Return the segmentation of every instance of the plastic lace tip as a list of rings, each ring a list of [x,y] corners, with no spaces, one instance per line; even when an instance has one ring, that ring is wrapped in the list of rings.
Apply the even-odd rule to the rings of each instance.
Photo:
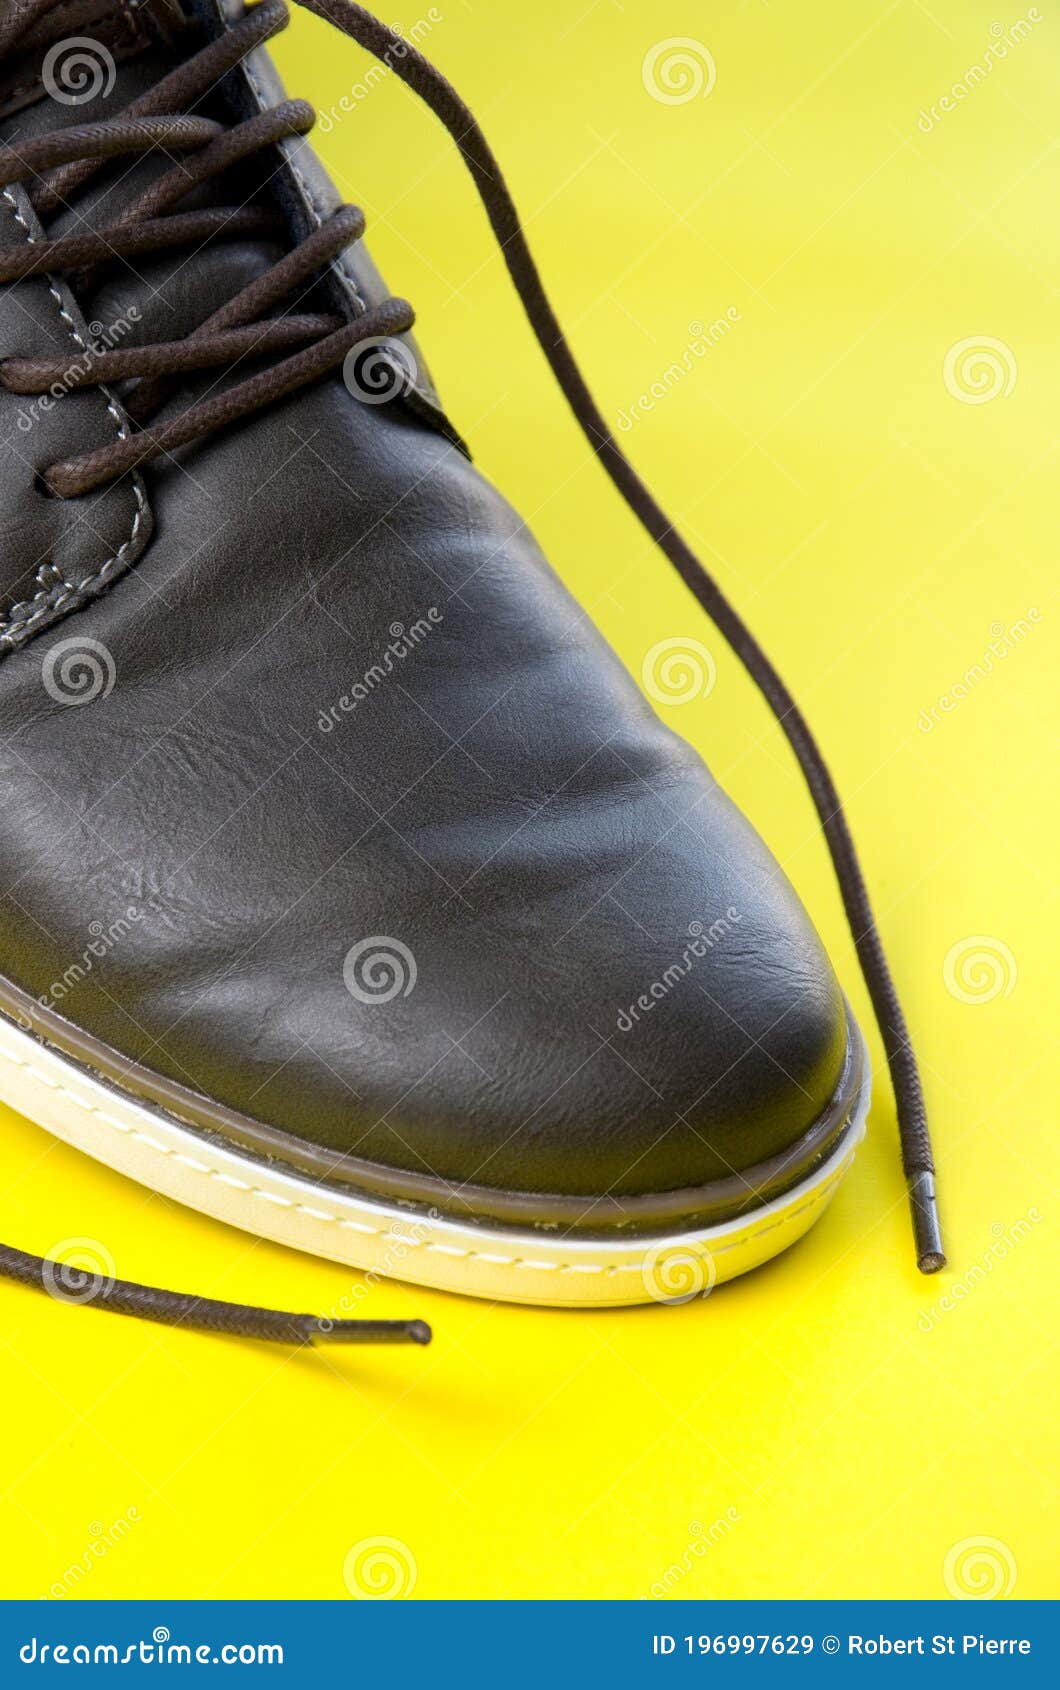
[[[921,1171],[909,1176],[909,1190],[918,1268],[923,1274],[933,1274],[944,1268],[946,1264],[933,1172]]]
[[[315,1324],[310,1338],[316,1343],[365,1344],[412,1344],[424,1346],[431,1342],[432,1332],[429,1324],[420,1320],[405,1321],[367,1320],[332,1321],[322,1320]]]

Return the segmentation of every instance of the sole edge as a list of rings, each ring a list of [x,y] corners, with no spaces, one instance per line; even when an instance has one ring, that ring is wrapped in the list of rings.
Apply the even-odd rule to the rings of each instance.
[[[863,1082],[843,1136],[820,1166],[781,1196],[738,1218],[689,1231],[649,1235],[584,1238],[547,1231],[464,1223],[435,1211],[416,1211],[319,1184],[219,1145],[108,1086],[12,1023],[0,1017],[0,1098],[25,1118],[102,1164],[198,1212],[289,1247],[368,1273],[445,1291],[536,1306],[580,1308],[687,1302],[777,1256],[806,1233],[823,1212],[848,1169],[864,1132],[870,1097],[867,1056]]]

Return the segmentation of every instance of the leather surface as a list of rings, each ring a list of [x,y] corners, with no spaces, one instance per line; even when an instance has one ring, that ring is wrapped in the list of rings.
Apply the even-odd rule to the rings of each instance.
[[[549,568],[524,525],[439,428],[399,404],[363,405],[335,378],[144,474],[155,529],[141,556],[99,599],[0,660],[0,971],[133,1060],[307,1141],[391,1166],[486,1186],[568,1194],[636,1194],[699,1184],[774,1155],[806,1131],[833,1094],[846,1053],[842,998],[820,943],[784,875],[695,754],[660,724],[618,661]],[[234,242],[184,264],[167,258],[106,281],[85,309],[141,304],[147,339],[191,323],[270,258],[266,248]],[[110,660],[92,703],[56,700],[54,648],[72,637],[100,642]],[[76,512],[33,493],[23,458],[5,452],[0,469],[0,508],[25,534],[37,497],[43,553],[50,524]],[[350,993],[343,972],[352,946],[385,938],[410,990]],[[62,428],[94,447],[105,438],[98,394],[56,405]],[[51,126],[64,115],[38,105],[8,123]],[[118,95],[145,73],[143,63],[121,67]],[[142,179],[142,167],[119,187],[109,178],[112,202]],[[100,499],[129,500],[128,481]]]
[[[39,470],[90,441],[102,443],[117,436],[127,424],[115,396],[92,389],[62,394],[62,404],[50,395],[23,397],[0,391],[0,430],[4,462],[0,486],[0,656],[52,625],[66,610],[100,592],[137,559],[151,533],[152,519],[143,479],[136,474],[69,505],[48,497],[39,487]],[[56,356],[75,364],[90,344],[88,322],[63,280],[33,277],[0,289],[0,356]],[[22,246],[43,234],[24,190],[15,185],[0,189],[0,246]]]

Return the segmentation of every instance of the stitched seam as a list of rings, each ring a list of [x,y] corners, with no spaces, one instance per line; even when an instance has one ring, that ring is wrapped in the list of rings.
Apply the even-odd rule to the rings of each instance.
[[[323,226],[323,212],[317,201],[312,187],[300,168],[294,155],[294,146],[285,146],[281,148],[285,162],[301,188],[306,200],[309,211],[318,228]],[[334,261],[348,283],[355,302],[362,313],[367,312],[367,305],[361,294],[350,262],[344,252]],[[266,93],[257,73],[248,59],[243,62],[245,74],[258,99],[259,106],[264,108],[266,104]]]
[[[36,624],[62,610],[70,600],[105,581],[125,560],[137,543],[147,512],[145,493],[138,477],[134,475],[132,481],[136,509],[129,537],[110,558],[77,584],[62,582],[52,589],[45,601],[27,617],[5,621],[0,618],[0,644],[13,645],[16,634],[20,643]],[[48,288],[62,320],[79,349],[86,352],[90,350],[68,309],[55,281],[47,277]],[[2,194],[16,222],[25,233],[27,241],[32,244],[35,238],[10,187],[4,187]],[[120,440],[128,437],[128,430],[110,390],[102,387],[106,408],[114,423]],[[37,604],[38,595],[31,603]]]
[[[26,1071],[29,1076],[118,1132],[202,1175],[280,1208],[289,1208],[314,1220],[336,1224],[341,1228],[380,1237],[393,1237],[407,1247],[455,1257],[481,1260],[491,1265],[535,1271],[557,1271],[567,1273],[601,1273],[644,1272],[642,1263],[615,1264],[576,1262],[554,1263],[432,1243],[393,1232],[392,1226],[374,1227],[274,1194],[160,1143],[134,1127],[123,1124],[0,1045],[0,1056]],[[764,1226],[747,1232],[709,1252],[713,1258],[752,1242],[814,1207],[841,1181],[846,1171],[845,1163],[805,1201]]]

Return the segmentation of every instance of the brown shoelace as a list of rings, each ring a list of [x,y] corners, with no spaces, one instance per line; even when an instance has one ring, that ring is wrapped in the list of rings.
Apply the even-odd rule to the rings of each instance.
[[[364,47],[391,70],[441,119],[471,174],[534,334],[584,434],[621,495],[739,657],[781,724],[806,780],[829,848],[856,952],[886,1052],[896,1102],[902,1159],[910,1197],[918,1265],[927,1274],[944,1266],[930,1138],[918,1068],[838,790],[806,721],[769,657],[623,454],[581,374],[545,290],[499,165],[469,108],[422,53],[352,0],[294,0]],[[45,393],[55,381],[81,386],[133,379],[139,383],[123,401],[135,428],[126,438],[49,466],[43,476],[49,491],[62,498],[78,497],[153,459],[205,438],[327,374],[361,342],[396,335],[411,327],[414,313],[406,301],[391,298],[350,323],[322,313],[267,317],[364,232],[358,208],[346,206],[181,341],[88,355],[72,373],[64,360],[20,358],[0,362],[0,384],[19,394]],[[14,149],[0,146],[0,187],[24,182],[42,222],[86,185],[105,161],[162,147],[185,156],[108,228],[0,250],[0,284],[43,273],[65,272],[75,286],[114,260],[249,236],[285,239],[283,220],[258,208],[173,210],[189,191],[286,136],[306,134],[315,120],[311,106],[295,100],[228,127],[186,112],[226,72],[290,21],[285,0],[266,1],[129,105],[119,118],[50,133]],[[218,1304],[139,1286],[100,1287],[99,1305],[163,1320],[304,1343],[339,1331],[310,1317]],[[190,371],[231,368],[238,358],[287,352],[290,356],[153,428],[148,419],[170,391],[171,378]],[[28,40],[57,0],[25,0],[0,28],[0,58]],[[368,1341],[426,1341],[423,1323],[344,1322]],[[15,1251],[1,1250],[0,1274],[40,1283],[50,1264]]]

